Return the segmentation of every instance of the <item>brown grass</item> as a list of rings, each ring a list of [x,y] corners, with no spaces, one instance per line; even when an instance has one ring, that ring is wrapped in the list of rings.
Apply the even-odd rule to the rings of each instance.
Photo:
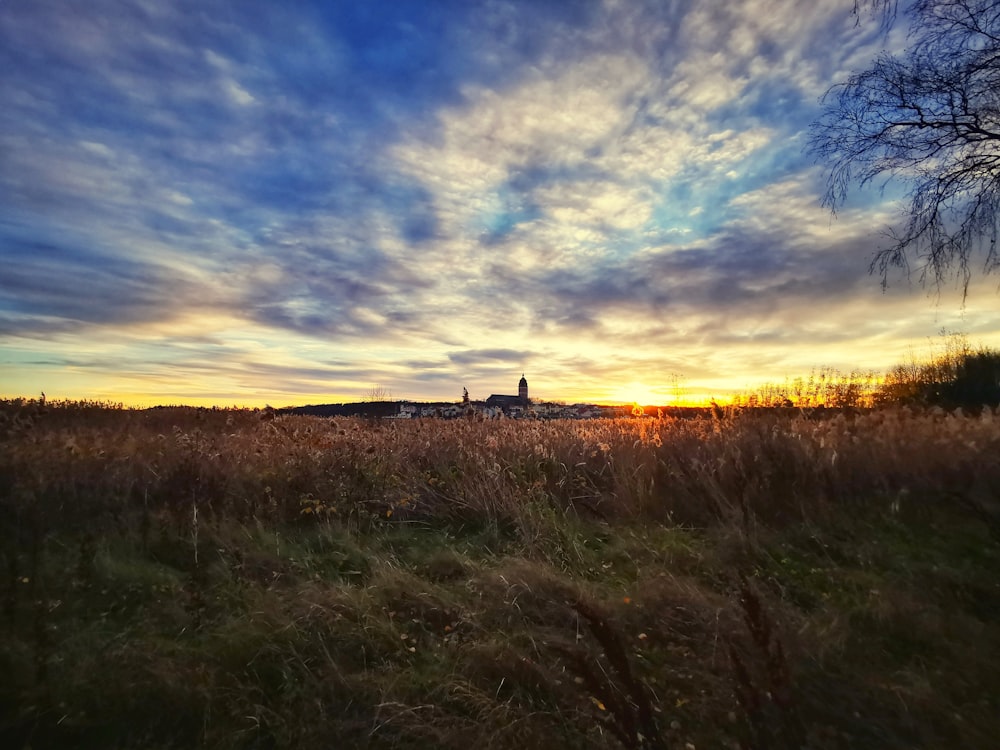
[[[1000,420],[997,415],[892,409],[866,412],[730,411],[714,417],[537,422],[420,421],[375,423],[218,410],[128,410],[102,405],[21,401],[0,403],[0,599],[2,603],[0,742],[9,747],[527,747],[989,747],[999,722],[1000,590],[996,585],[1000,483]]]

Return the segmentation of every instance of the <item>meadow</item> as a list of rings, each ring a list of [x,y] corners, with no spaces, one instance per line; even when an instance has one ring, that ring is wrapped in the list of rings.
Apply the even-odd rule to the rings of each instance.
[[[991,748],[1000,728],[1000,412],[890,406],[868,410],[724,409],[651,418],[576,421],[372,420],[287,416],[243,410],[121,409],[107,403],[0,401],[0,746],[12,748],[757,748]]]

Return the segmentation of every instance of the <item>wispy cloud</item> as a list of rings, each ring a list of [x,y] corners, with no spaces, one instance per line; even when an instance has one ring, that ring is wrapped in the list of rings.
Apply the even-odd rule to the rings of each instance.
[[[461,386],[505,393],[525,368],[536,393],[609,399],[624,384],[686,381],[713,392],[825,363],[851,367],[851,358],[887,365],[916,340],[953,324],[996,339],[1000,317],[990,305],[962,310],[946,297],[939,305],[904,283],[883,293],[865,270],[883,226],[895,218],[885,198],[869,194],[834,221],[818,204],[822,175],[802,152],[805,129],[817,113],[818,97],[845,71],[864,64],[880,44],[902,43],[853,26],[848,3],[748,2],[421,3],[327,4],[213,3],[101,0],[82,6],[41,0],[0,4],[0,234],[0,339],[6,388],[127,395],[138,400],[315,401],[362,396],[376,382],[404,397],[457,397]]]

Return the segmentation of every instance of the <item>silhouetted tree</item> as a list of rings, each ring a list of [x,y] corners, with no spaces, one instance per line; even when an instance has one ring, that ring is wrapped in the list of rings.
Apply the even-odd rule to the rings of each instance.
[[[895,20],[898,7],[898,0],[854,0],[853,14],[858,18],[859,24],[863,15],[867,12],[880,19],[884,28],[887,30]]]
[[[910,184],[908,218],[902,228],[891,230],[892,245],[878,250],[869,270],[880,272],[885,285],[890,267],[908,270],[910,255],[920,261],[920,279],[938,284],[955,274],[962,282],[965,293],[974,269],[987,274],[1000,267],[996,246],[1000,200],[1000,0],[917,0],[908,8],[910,45],[902,56],[881,53],[868,68],[829,90],[823,99],[825,110],[812,129],[810,149],[830,167],[824,203],[835,211],[844,204],[850,187],[896,177]],[[896,15],[896,0],[855,0],[855,12],[860,19],[868,9],[889,26]]]
[[[947,384],[943,394],[946,403],[973,408],[981,406],[997,406],[1000,402],[1000,352],[984,350],[968,354],[960,364],[954,380]]]
[[[391,391],[387,388],[378,384],[373,384],[369,389],[367,395],[367,401],[373,403],[391,401]]]
[[[994,407],[1000,405],[1000,351],[982,347],[974,349],[963,334],[945,334],[944,349],[922,363],[914,359],[891,369],[886,375],[876,396],[876,402],[884,404],[906,404],[944,407],[949,408],[961,407],[975,410],[983,406]]]

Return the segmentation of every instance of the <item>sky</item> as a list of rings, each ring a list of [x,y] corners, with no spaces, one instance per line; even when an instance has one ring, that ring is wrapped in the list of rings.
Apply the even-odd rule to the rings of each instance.
[[[448,401],[514,392],[523,372],[533,398],[580,402],[677,403],[719,398],[826,367],[880,371],[926,350],[941,330],[962,331],[975,343],[1000,346],[1000,299],[995,278],[975,279],[964,304],[960,288],[929,290],[902,276],[890,276],[887,290],[867,269],[889,226],[899,224],[905,185],[858,191],[835,217],[822,205],[824,170],[804,148],[824,92],[883,49],[905,46],[905,24],[887,34],[851,16],[852,0],[593,0],[459,0],[274,3],[255,0],[0,0],[0,395],[121,401],[127,404],[294,405],[363,400],[374,392],[400,399]]]

